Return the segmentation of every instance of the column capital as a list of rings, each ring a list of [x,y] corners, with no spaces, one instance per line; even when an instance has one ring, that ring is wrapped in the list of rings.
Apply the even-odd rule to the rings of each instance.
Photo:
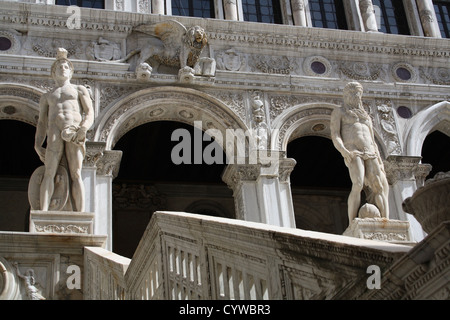
[[[95,168],[98,160],[102,157],[106,144],[105,142],[95,142],[87,141],[86,144],[86,154],[83,163],[83,167],[86,168]]]
[[[105,150],[102,156],[97,163],[97,175],[107,176],[111,176],[114,178],[117,176],[119,169],[122,156],[122,151],[116,150]]]
[[[273,150],[256,150],[251,152],[250,156],[243,158],[236,159],[228,164],[222,176],[222,179],[233,191],[238,184],[244,181],[256,181],[259,177],[274,178],[279,178],[279,182],[289,182],[289,177],[296,164],[294,159],[285,157],[285,152]]]
[[[420,164],[422,157],[418,156],[407,156],[391,155],[384,161],[384,165],[386,172],[386,174],[389,184],[392,185],[399,181],[416,181],[418,186],[422,185],[425,178],[428,175],[432,168],[430,164]]]

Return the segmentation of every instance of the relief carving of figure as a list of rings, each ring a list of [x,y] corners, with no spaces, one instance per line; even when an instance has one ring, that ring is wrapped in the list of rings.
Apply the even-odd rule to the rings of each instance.
[[[389,188],[383,163],[377,146],[375,141],[372,121],[369,115],[363,107],[362,102],[363,87],[357,82],[349,82],[344,89],[344,105],[332,111],[330,127],[333,144],[343,157],[349,172],[352,183],[352,188],[348,200],[348,211],[349,223],[357,217],[361,199],[361,192],[364,188],[367,197],[368,203],[375,206],[379,211],[381,217],[389,219],[388,194]]]
[[[24,280],[26,286],[26,290],[27,296],[29,300],[46,300],[46,298],[40,294],[38,288],[36,287],[36,283],[33,269],[28,269],[25,275],[22,275],[19,270],[17,262],[13,264],[16,269],[17,276],[23,280]]]
[[[123,61],[128,59],[133,55],[139,53],[139,57],[137,63],[137,67],[145,63],[149,64],[153,69],[161,65],[183,69],[187,67],[193,69],[199,61],[203,50],[208,42],[205,30],[199,26],[195,26],[188,29],[180,23],[173,20],[169,20],[161,23],[137,26],[134,30],[160,39],[162,43],[156,44],[153,41],[143,48],[132,51]]]
[[[255,96],[252,102],[252,113],[253,117],[254,125],[253,131],[255,136],[254,137],[256,142],[256,146],[259,150],[268,148],[268,127],[265,121],[265,113],[263,108],[264,106],[263,102],[260,100],[259,96]]]
[[[91,97],[87,88],[81,85],[74,85],[70,83],[74,69],[71,61],[67,59],[67,51],[59,47],[56,59],[51,68],[51,74],[56,84],[55,88],[41,97],[39,118],[35,138],[35,149],[46,169],[41,180],[39,198],[40,210],[49,211],[58,176],[57,172],[64,154],[67,164],[62,165],[67,167],[71,181],[70,193],[72,197],[74,211],[84,211],[85,201],[84,186],[81,176],[82,165],[86,151],[85,143],[87,130],[92,126],[94,119],[94,112]],[[46,139],[47,143],[46,148],[42,147]]]
[[[101,37],[97,41],[93,41],[87,49],[86,52],[87,57],[91,60],[104,61],[116,60],[120,59],[121,55],[121,50],[119,46],[115,43]]]

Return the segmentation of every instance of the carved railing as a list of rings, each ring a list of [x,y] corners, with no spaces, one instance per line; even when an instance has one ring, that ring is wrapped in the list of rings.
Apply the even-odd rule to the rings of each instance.
[[[84,295],[84,299],[91,300],[122,300],[126,298],[126,290],[125,273],[131,260],[113,253],[102,248],[96,247],[84,247],[84,286],[83,291]]]
[[[411,247],[295,229],[283,228],[257,223],[191,214],[170,212],[155,212],[128,267],[125,259],[101,249],[86,248],[85,269],[85,299],[289,299],[340,299],[359,291],[367,290],[366,283],[368,276],[367,271],[368,265],[378,265],[382,271],[407,252]]]

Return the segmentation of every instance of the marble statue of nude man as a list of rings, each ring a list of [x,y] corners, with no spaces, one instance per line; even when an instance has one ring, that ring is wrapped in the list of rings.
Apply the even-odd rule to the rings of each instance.
[[[373,125],[370,116],[364,109],[362,103],[362,99],[363,87],[357,82],[350,82],[345,86],[343,95],[344,101],[344,105],[340,108],[335,109],[332,113],[330,127],[332,140],[334,145],[344,158],[345,163],[349,170],[350,178],[352,182],[352,188],[348,200],[348,212],[349,222],[357,217],[361,199],[361,192],[365,186],[368,202],[376,206],[380,212],[381,217],[389,219],[388,194],[389,188],[382,160],[374,138]]]
[[[84,211],[85,202],[84,187],[81,175],[81,169],[85,154],[86,133],[93,123],[94,117],[94,112],[90,95],[86,87],[79,85],[70,84],[74,69],[71,61],[67,59],[67,51],[59,47],[56,59],[51,68],[51,74],[56,84],[55,88],[41,97],[40,104],[40,110],[35,139],[35,149],[45,167],[45,172],[40,188],[40,205],[42,211],[48,211],[54,190],[54,179],[64,152],[67,160],[68,169],[71,179],[71,192],[74,202],[74,211]],[[47,148],[42,148],[45,138],[47,142]]]

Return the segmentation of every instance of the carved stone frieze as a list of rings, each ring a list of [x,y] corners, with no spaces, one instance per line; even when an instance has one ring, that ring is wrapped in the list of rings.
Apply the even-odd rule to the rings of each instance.
[[[278,116],[286,110],[297,105],[312,103],[326,103],[338,105],[342,104],[342,99],[328,98],[313,96],[283,95],[275,95],[269,96],[270,106],[270,117],[272,121]]]
[[[56,57],[56,53],[57,49],[61,47],[66,48],[69,58],[81,59],[85,58],[84,48],[85,46],[81,41],[72,39],[57,39],[37,37],[28,37],[28,38],[23,45],[22,49],[27,55],[44,57],[48,58],[52,58]]]
[[[279,56],[275,57],[264,55],[254,55],[249,58],[249,65],[251,70],[255,72],[260,72],[264,73],[289,75],[296,67],[295,59],[285,56]]]
[[[154,211],[165,209],[167,200],[165,194],[161,193],[156,187],[152,185],[134,184],[128,184],[125,183],[121,184],[113,184],[113,201],[117,208],[124,209],[142,209]]]
[[[123,86],[110,84],[106,85],[106,84],[100,86],[100,112],[101,112],[107,108],[112,102],[133,92],[134,92],[139,89],[139,88],[128,86]]]
[[[392,102],[389,100],[382,100],[380,101],[376,101],[377,109],[379,120],[379,124],[384,142],[386,146],[388,155],[396,155],[401,154],[402,149],[400,144],[400,140],[398,136],[398,132],[394,112],[392,106]]]
[[[233,48],[226,50],[222,51],[218,51],[215,56],[217,68],[219,70],[238,71],[242,71],[246,69],[247,59],[245,55],[241,53],[237,50]]]
[[[62,211],[48,211],[30,210],[30,233],[64,233],[87,234],[93,234],[94,230],[93,228],[94,224],[94,214],[86,212]]]
[[[84,234],[88,234],[89,227],[87,226],[82,226],[71,224],[37,224],[36,222],[35,227],[35,231],[39,233],[67,233]]]
[[[355,218],[346,230],[343,235],[366,239],[393,242],[410,241],[409,232],[409,221],[394,220],[390,220],[383,218]]]
[[[92,41],[87,47],[86,51],[86,55],[89,60],[105,61],[114,60],[120,60],[122,53],[119,45],[116,43],[100,37],[97,41]]]
[[[245,121],[246,117],[246,114],[244,104],[244,94],[239,92],[228,92],[226,93],[222,91],[214,91],[209,93],[214,96],[216,98],[224,103],[228,107],[237,114],[242,121]]]
[[[362,80],[373,81],[380,79],[381,75],[382,75],[383,69],[382,65],[364,62],[351,62],[345,61],[347,62],[338,62],[338,68],[344,77],[354,80],[358,80],[358,81]]]
[[[450,85],[450,69],[444,68],[436,68],[424,67],[420,67],[419,70],[421,76],[429,81],[433,84],[440,85]]]

